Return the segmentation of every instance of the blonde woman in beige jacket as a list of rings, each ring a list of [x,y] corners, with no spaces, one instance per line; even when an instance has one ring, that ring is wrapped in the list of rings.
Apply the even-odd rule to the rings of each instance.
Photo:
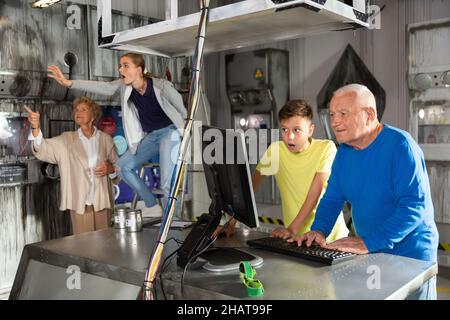
[[[80,127],[77,131],[65,132],[58,136],[48,139],[43,139],[40,127],[40,114],[27,107],[28,119],[31,124],[31,132],[28,140],[33,140],[32,152],[40,160],[58,165],[61,179],[61,195],[60,210],[70,209],[73,232],[75,234],[107,228],[111,226],[111,211],[114,205],[114,199],[112,181],[116,175],[114,165],[118,158],[113,142],[112,137],[97,129],[94,125],[100,117],[101,109],[95,102],[85,97],[80,97],[73,102],[73,115],[75,123]]]

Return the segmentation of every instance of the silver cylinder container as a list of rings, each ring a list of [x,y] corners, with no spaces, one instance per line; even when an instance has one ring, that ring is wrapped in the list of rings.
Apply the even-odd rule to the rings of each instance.
[[[125,229],[126,227],[127,211],[128,213],[129,208],[127,207],[119,207],[121,208],[116,208],[114,214],[114,228],[119,229]]]
[[[137,232],[142,231],[142,214],[141,210],[137,209],[132,209],[134,210],[129,210],[127,214],[126,224],[126,228],[127,232]]]

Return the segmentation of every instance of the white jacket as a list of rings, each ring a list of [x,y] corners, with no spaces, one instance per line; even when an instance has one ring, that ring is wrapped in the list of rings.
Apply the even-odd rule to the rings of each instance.
[[[122,121],[126,139],[131,153],[136,153],[137,148],[144,135],[139,119],[138,112],[133,102],[129,99],[132,91],[132,85],[124,85],[121,80],[116,80],[111,82],[84,80],[73,80],[72,89],[81,90],[93,93],[110,96],[117,94],[120,88],[120,98],[122,109]],[[157,78],[152,78],[155,95],[162,109],[165,113],[178,129],[184,129],[185,120],[187,116],[187,111],[185,107],[181,96],[175,88],[172,83],[166,80]]]

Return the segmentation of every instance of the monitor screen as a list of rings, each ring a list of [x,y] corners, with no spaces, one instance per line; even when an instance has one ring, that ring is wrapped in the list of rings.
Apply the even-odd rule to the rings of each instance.
[[[203,165],[209,194],[211,201],[208,214],[203,214],[192,229],[179,249],[177,262],[179,266],[184,267],[192,262],[210,246],[214,240],[212,236],[219,224],[224,212],[250,227],[258,227],[259,223],[248,160],[244,134],[240,131],[203,126],[203,139],[202,143],[203,155]]]
[[[203,140],[202,144],[203,154],[203,164],[209,195],[216,207],[215,212],[209,212],[215,214],[226,213],[241,222],[250,227],[258,227],[259,223],[251,178],[251,174],[249,166],[245,138],[243,132],[232,129],[224,129],[207,126],[203,126]]]

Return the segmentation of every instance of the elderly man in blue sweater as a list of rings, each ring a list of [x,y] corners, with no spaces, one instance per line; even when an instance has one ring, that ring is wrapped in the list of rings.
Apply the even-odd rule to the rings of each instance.
[[[377,116],[375,97],[367,87],[357,84],[351,84],[337,90],[331,99],[330,110],[331,124],[337,140],[340,144],[332,168],[327,190],[319,204],[311,231],[290,240],[299,243],[305,242],[308,247],[314,242],[324,247],[362,254],[376,252],[382,252],[435,262],[437,258],[438,234],[434,219],[434,213],[428,177],[423,153],[417,144],[407,132],[379,122]],[[352,215],[356,236],[343,238],[329,244],[325,242],[346,200],[352,205]],[[435,276],[409,297],[415,299],[436,299],[436,281]]]

